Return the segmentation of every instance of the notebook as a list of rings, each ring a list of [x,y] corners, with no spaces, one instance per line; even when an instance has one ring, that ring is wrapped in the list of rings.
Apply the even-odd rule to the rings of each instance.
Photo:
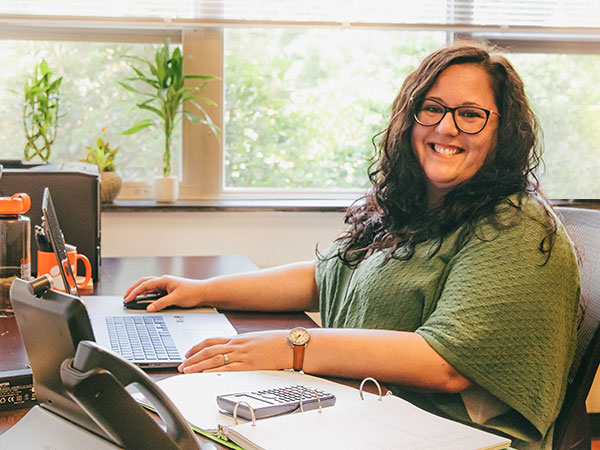
[[[159,313],[149,313],[142,311],[131,312],[122,306],[122,298],[117,296],[89,296],[81,297],[67,255],[64,237],[59,224],[49,189],[45,188],[43,193],[42,214],[46,231],[56,257],[65,289],[68,294],[81,298],[85,303],[96,343],[114,351],[133,363],[143,368],[166,367],[177,367],[184,359],[184,355],[192,346],[208,337],[233,336],[237,333],[225,315],[217,313],[214,309],[172,310]]]

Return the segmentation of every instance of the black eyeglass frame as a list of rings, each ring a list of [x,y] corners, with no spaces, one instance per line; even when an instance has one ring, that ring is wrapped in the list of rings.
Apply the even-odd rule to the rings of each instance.
[[[419,104],[419,111],[424,101],[430,101],[436,103],[444,109],[444,112],[438,121],[432,124],[425,124],[419,121],[418,116],[417,118],[418,112],[417,110],[413,115],[414,120],[420,125],[427,127],[437,126],[445,117],[448,112],[450,112],[455,126],[460,132],[471,135],[477,134],[484,130],[489,120],[489,118],[492,114],[496,114],[499,118],[501,116],[498,112],[480,107],[474,106],[461,106],[453,108],[447,106],[434,99],[430,98],[424,98]],[[485,122],[480,130],[475,132],[469,132],[462,129],[457,123],[455,115],[455,111],[462,108],[468,108],[480,110],[485,112],[486,116]]]

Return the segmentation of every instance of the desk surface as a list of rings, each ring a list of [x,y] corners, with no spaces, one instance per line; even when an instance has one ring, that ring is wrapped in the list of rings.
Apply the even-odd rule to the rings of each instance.
[[[94,284],[93,291],[82,291],[82,295],[122,295],[131,284],[143,276],[169,274],[179,276],[202,279],[220,275],[239,273],[257,270],[257,266],[248,258],[242,255],[225,255],[221,256],[149,257],[103,258],[100,270],[100,280]],[[297,326],[314,327],[315,323],[304,313],[261,313],[224,311],[226,315],[238,333],[272,329],[287,329]],[[0,346],[2,353],[0,360],[0,370],[12,370],[25,367],[27,363],[27,356],[14,318],[1,318],[0,323]],[[27,413],[28,407],[15,410],[0,412],[0,435]],[[154,378],[159,379],[178,373],[173,369],[157,369],[147,372]]]

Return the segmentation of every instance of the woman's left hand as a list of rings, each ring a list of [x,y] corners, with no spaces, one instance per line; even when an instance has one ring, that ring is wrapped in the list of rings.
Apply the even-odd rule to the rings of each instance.
[[[288,369],[292,367],[293,359],[293,350],[287,339],[288,331],[282,330],[248,333],[226,338],[213,338],[204,340],[190,349],[185,355],[187,359],[177,368],[182,373],[231,371],[264,370],[271,370]]]

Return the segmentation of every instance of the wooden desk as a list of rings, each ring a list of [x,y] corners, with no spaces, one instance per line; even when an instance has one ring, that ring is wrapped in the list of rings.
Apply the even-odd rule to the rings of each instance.
[[[143,276],[169,274],[179,276],[202,279],[214,276],[252,271],[257,270],[257,266],[248,258],[242,255],[227,255],[223,256],[175,257],[149,257],[103,258],[100,270],[100,279],[95,285],[93,291],[82,291],[82,295],[122,295],[131,284]],[[296,326],[315,327],[315,323],[304,313],[263,313],[241,312],[224,312],[238,333],[271,329],[288,329]],[[0,370],[11,370],[26,367],[27,356],[14,318],[1,318],[0,323],[0,347],[2,351],[0,359]],[[0,412],[0,434],[4,432],[24,416],[29,409],[24,408],[15,410]],[[160,379],[178,373],[173,369],[156,369],[147,371],[153,378]]]

